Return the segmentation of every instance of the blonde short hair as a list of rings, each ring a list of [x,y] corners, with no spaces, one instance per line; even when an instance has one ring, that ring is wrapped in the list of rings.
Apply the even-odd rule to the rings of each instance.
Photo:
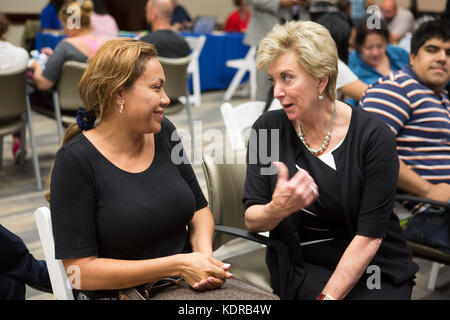
[[[328,77],[328,83],[324,93],[333,102],[336,98],[336,85],[338,70],[338,55],[335,43],[327,29],[321,25],[317,23],[309,21],[290,21],[283,25],[276,25],[266,37],[260,42],[256,60],[257,67],[262,70],[267,70],[270,65],[282,54],[288,51],[293,50],[298,54],[298,63],[305,69],[307,73],[317,78]]]

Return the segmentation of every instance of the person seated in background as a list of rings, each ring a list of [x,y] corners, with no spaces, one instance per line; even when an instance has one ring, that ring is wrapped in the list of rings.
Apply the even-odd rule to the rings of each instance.
[[[316,22],[321,24],[328,30],[336,45],[338,52],[338,74],[336,86],[339,95],[339,99],[343,99],[350,98],[358,101],[363,95],[368,86],[355,75],[348,66],[349,47],[353,46],[356,32],[350,17],[351,6],[349,0],[341,0],[336,4],[339,10],[336,12],[330,12],[320,16]]]
[[[0,300],[25,300],[26,294],[26,285],[45,292],[52,292],[52,289],[45,260],[37,260],[29,251],[23,240],[0,224],[0,256],[2,257],[0,260]]]
[[[95,54],[104,41],[91,33],[91,25],[90,16],[93,10],[93,4],[91,0],[87,0],[82,3],[75,1],[65,3],[59,12],[59,17],[67,37],[59,43],[49,57],[44,70],[41,64],[36,61],[32,64],[30,68],[33,72],[33,80],[38,90],[47,91],[54,87],[59,78],[64,62],[71,60],[72,61],[85,62]],[[66,11],[69,6],[75,6],[79,8],[80,15],[79,20],[74,18],[72,13]],[[80,25],[75,25],[78,20]]]
[[[387,124],[397,137],[397,150],[400,160],[400,168],[398,186],[401,192],[406,192],[420,197],[447,203],[450,199],[450,118],[449,114],[450,106],[448,91],[444,88],[450,80],[450,21],[431,21],[420,26],[413,35],[411,43],[411,61],[409,66],[380,80],[369,88],[361,101],[361,105],[365,110],[375,113]],[[415,215],[405,224],[405,235],[409,240],[431,246],[450,253],[448,213],[435,211],[436,209],[409,202],[404,206]],[[420,226],[432,220],[425,230]],[[447,221],[441,224],[441,219],[445,219],[447,213]]]
[[[188,30],[192,27],[192,20],[188,12],[183,6],[178,4],[176,0],[171,0],[171,1],[173,8],[173,12],[171,20],[171,25],[174,29],[179,31]]]
[[[211,212],[173,124],[163,116],[164,110],[170,101],[164,90],[165,76],[154,46],[138,40],[124,38],[111,40],[101,47],[92,59],[79,84],[78,90],[85,107],[78,110],[77,121],[66,130],[62,146],[57,153],[51,176],[49,199],[55,244],[55,258],[61,259],[66,269],[70,266],[78,268],[80,277],[74,282],[76,299],[118,298],[118,289],[129,288],[170,277],[181,277],[191,287],[198,290],[219,289],[231,275],[228,271],[229,266],[212,257],[212,243],[214,221]],[[96,117],[101,120],[96,124]]]
[[[390,42],[394,43],[398,43],[406,34],[413,31],[414,25],[414,17],[412,13],[407,9],[398,7],[397,0],[383,0],[380,6],[384,20],[388,23],[389,36]]]
[[[248,24],[251,14],[250,7],[246,0],[233,0],[234,4],[238,9],[230,14],[227,19],[223,30],[229,32],[246,32]]]
[[[339,59],[338,62],[338,74],[336,88],[341,99],[350,98],[359,101],[363,96],[368,87],[368,85],[359,79],[343,61]]]
[[[349,53],[350,41],[354,38],[355,30],[353,26],[353,23],[349,15],[343,10],[337,10],[339,11],[325,13],[315,21],[327,28],[336,44],[338,51],[339,57],[344,63],[348,64],[348,57]],[[350,5],[348,0],[342,0],[338,3],[340,7],[350,11]]]
[[[41,31],[61,31],[62,27],[61,23],[59,19],[58,14],[61,8],[67,0],[50,0],[48,4],[44,7],[40,14]]]
[[[188,56],[190,53],[190,47],[184,38],[179,34],[172,30],[170,22],[172,18],[173,10],[173,6],[170,0],[148,0],[146,6],[146,19],[148,23],[151,23],[153,31],[139,40],[153,44],[156,48],[159,56],[171,58],[178,58]]]
[[[268,34],[275,25],[294,19],[309,20],[310,18],[307,8],[309,4],[310,0],[247,0],[248,4],[252,6],[252,11],[251,16],[243,42],[247,45],[257,47],[262,39]],[[256,81],[257,85],[256,94],[256,100],[265,101],[270,98],[271,86],[267,73],[256,69]]]
[[[426,198],[446,202],[450,200],[450,161],[449,152],[450,134],[449,99],[445,87],[450,80],[450,23],[443,21],[433,21],[421,25],[413,35],[411,43],[411,62],[401,70],[381,79],[368,89],[360,104],[364,109],[377,114],[391,129],[397,137],[397,149],[400,160],[399,188],[409,193]]]
[[[267,248],[266,259],[272,279],[272,289],[283,299],[410,299],[417,266],[413,261],[400,227],[399,221],[393,212],[393,206],[398,174],[398,159],[395,149],[395,138],[386,125],[373,114],[336,100],[336,83],[338,63],[337,49],[328,31],[318,23],[289,21],[283,26],[278,25],[261,41],[256,58],[257,67],[267,69],[274,85],[274,95],[280,102],[284,109],[264,113],[253,125],[248,145],[246,178],[243,197],[246,227],[252,232],[269,232],[275,246]],[[369,263],[379,268],[381,282],[377,290],[370,290],[367,284]],[[302,246],[301,242],[316,242]],[[267,160],[268,150],[272,153]]]
[[[350,15],[353,21],[354,26],[356,27],[359,25],[366,15],[366,8],[367,8],[366,4],[366,0],[349,0],[351,4],[351,10]]]
[[[378,78],[386,76],[391,72],[400,70],[404,66],[409,64],[409,54],[403,49],[389,44],[389,33],[385,20],[380,20],[379,28],[372,28],[369,19],[371,18],[366,16],[366,20],[359,25],[356,32],[355,42],[356,50],[349,55],[349,67],[357,76],[360,80],[369,85],[376,82]],[[357,101],[352,100],[348,102],[353,105],[357,105]]]
[[[5,35],[9,28],[9,21],[5,15],[0,12],[0,75],[26,69],[28,64],[29,56],[28,52],[24,49],[20,47],[18,47],[7,41]],[[21,146],[20,132],[16,132],[18,133],[13,134],[12,153],[14,161],[17,163],[19,159],[20,152],[22,151]]]
[[[119,28],[117,24],[115,19],[109,14],[105,4],[103,0],[93,0],[94,6],[94,10],[91,15],[91,19],[92,35],[102,38],[107,39],[111,39],[119,37]]]

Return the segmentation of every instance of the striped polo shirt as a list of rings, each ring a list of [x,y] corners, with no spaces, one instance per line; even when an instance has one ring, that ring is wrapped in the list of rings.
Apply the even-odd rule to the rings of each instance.
[[[420,82],[420,81],[409,66],[405,66],[402,70],[380,79],[368,89],[360,104],[365,110],[376,113],[389,126],[396,136],[398,153],[401,160],[423,178],[433,183],[450,182],[450,107],[448,93],[444,90],[437,94]]]

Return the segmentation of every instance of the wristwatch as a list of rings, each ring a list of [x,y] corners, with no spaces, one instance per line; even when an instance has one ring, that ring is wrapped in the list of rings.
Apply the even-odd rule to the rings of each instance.
[[[316,300],[335,300],[334,298],[327,294],[321,293],[317,296]]]

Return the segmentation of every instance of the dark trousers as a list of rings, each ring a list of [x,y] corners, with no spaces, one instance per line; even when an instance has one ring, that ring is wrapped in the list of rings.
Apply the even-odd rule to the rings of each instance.
[[[368,288],[367,281],[368,276],[365,273],[345,298],[345,300],[410,300],[414,284],[413,280],[405,282],[404,284],[397,286],[392,281],[381,274],[380,284],[379,289],[375,288],[371,289]],[[302,300],[312,300],[316,298],[318,294],[320,294],[333,273],[334,272],[315,264],[305,263],[305,265],[307,272],[303,283],[297,295],[297,299]]]

